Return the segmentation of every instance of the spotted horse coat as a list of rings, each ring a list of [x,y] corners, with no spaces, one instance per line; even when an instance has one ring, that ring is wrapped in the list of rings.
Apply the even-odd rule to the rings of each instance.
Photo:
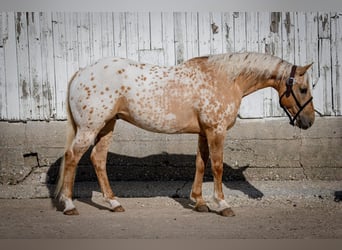
[[[214,181],[214,200],[218,205],[218,211],[225,216],[233,216],[234,213],[224,198],[222,190],[223,155],[223,146],[227,130],[234,125],[242,98],[247,95],[259,89],[267,87],[273,87],[280,93],[285,91],[287,78],[291,70],[291,64],[277,57],[255,53],[236,53],[194,58],[176,66],[166,67],[136,62],[128,59],[116,58],[106,58],[76,72],[69,83],[67,104],[69,133],[65,153],[61,167],[60,176],[56,191],[65,206],[64,214],[74,214],[78,213],[72,201],[72,196],[76,167],[80,158],[90,146],[94,145],[91,155],[91,159],[94,166],[104,196],[108,201],[114,211],[125,211],[111,190],[106,171],[106,158],[116,120],[121,119],[142,128],[153,132],[174,134],[179,133],[194,133],[199,135],[196,162],[196,173],[190,197],[196,201],[195,209],[199,211],[209,211],[206,202],[202,196],[202,184],[204,169],[210,157]],[[306,72],[310,65],[302,67],[298,67],[296,77],[298,88],[309,88],[308,80]],[[305,122],[312,123],[306,127],[311,126],[314,118],[312,102],[303,111],[298,120],[303,122],[298,125],[304,126]],[[282,104],[292,113],[296,113],[296,107],[290,97],[284,99]],[[301,101],[305,101],[311,94],[308,90],[306,96],[301,96]]]

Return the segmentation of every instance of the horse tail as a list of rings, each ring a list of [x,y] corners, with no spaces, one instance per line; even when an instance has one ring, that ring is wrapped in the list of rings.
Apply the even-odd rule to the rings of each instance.
[[[76,72],[72,77],[68,84],[68,88],[66,104],[67,118],[67,128],[66,143],[64,153],[60,167],[59,172],[58,182],[55,191],[55,198],[60,194],[64,180],[65,159],[65,153],[71,150],[72,154],[73,154],[72,148],[72,144],[75,137],[77,131],[77,127],[74,120],[73,116],[71,112],[69,99],[70,93],[70,86],[72,82],[75,78],[78,72]]]

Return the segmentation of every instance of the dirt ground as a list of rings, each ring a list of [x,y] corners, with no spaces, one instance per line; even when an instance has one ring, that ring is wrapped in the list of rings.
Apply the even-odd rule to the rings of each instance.
[[[220,216],[214,212],[206,213],[198,213],[193,210],[193,203],[185,198],[154,197],[148,198],[121,198],[120,201],[127,211],[120,213],[114,213],[110,211],[99,193],[91,198],[85,198],[74,200],[80,214],[79,216],[66,216],[55,208],[51,199],[0,199],[0,239],[14,239],[23,238],[36,239],[49,238],[56,239],[89,238],[126,239],[130,238],[141,239],[211,239],[215,238],[228,239],[303,239],[342,238],[342,202],[330,197],[314,196],[307,198],[294,197],[285,199],[285,198],[264,197],[260,199],[251,199],[247,197],[227,197],[237,216],[228,218]]]

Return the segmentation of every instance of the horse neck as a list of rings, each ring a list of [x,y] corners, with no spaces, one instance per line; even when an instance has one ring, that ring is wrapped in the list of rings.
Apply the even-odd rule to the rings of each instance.
[[[276,78],[272,78],[254,77],[250,75],[248,76],[241,76],[235,81],[239,87],[244,97],[256,91],[264,88],[271,87],[277,90],[279,89],[279,82]]]
[[[221,61],[221,69],[227,73],[228,79],[232,79],[237,84],[241,91],[243,96],[245,96],[263,88],[271,87],[279,91],[280,87],[280,82],[282,82],[285,76],[290,73],[291,68],[291,64],[277,57],[258,53],[242,53],[240,54],[229,54],[217,59],[217,62]]]

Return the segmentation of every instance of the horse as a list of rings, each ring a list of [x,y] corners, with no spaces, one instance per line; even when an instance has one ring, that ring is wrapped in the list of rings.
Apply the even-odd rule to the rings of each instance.
[[[78,70],[72,77],[68,85],[67,100],[68,130],[65,150],[56,187],[56,195],[64,206],[64,214],[77,216],[78,212],[72,200],[73,188],[77,165],[83,154],[93,145],[90,158],[95,170],[104,199],[108,202],[112,211],[117,212],[125,211],[111,189],[106,170],[106,160],[116,121],[120,119],[146,130],[154,132],[171,134],[186,133],[198,134],[198,148],[195,162],[196,170],[190,197],[195,202],[194,211],[209,212],[209,208],[202,195],[202,185],[205,166],[210,158],[214,185],[213,199],[217,204],[219,214],[223,216],[235,216],[234,212],[225,200],[222,188],[223,160],[223,147],[227,132],[235,123],[242,98],[262,88],[271,87],[278,92],[280,105],[289,117],[291,125],[307,130],[314,123],[315,115],[307,69],[312,65],[296,66],[278,57],[266,54],[249,52],[245,53],[230,53],[193,58],[175,66],[166,67],[138,62],[123,58],[111,57],[101,59],[89,66]]]

